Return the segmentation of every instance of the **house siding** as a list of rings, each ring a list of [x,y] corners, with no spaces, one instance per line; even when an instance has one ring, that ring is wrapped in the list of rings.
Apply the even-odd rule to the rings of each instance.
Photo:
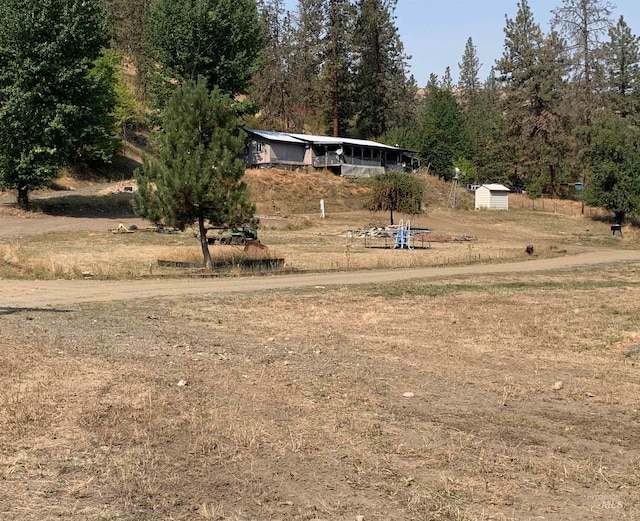
[[[305,147],[300,145],[285,143],[270,143],[271,152],[270,163],[274,163],[295,164],[304,165],[305,161]]]

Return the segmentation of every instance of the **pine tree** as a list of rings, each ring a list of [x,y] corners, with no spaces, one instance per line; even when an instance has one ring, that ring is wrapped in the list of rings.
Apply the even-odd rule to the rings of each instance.
[[[465,118],[463,112],[451,90],[441,88],[436,86],[429,89],[426,93],[419,108],[418,116],[421,142],[420,153],[424,163],[434,170],[442,178],[451,179],[454,159],[458,157],[463,157],[467,155],[467,134],[465,126]]]
[[[321,110],[324,100],[323,92],[322,73],[325,56],[326,41],[325,37],[327,4],[326,0],[299,0],[294,18],[294,32],[290,63],[291,93],[293,109],[293,127],[299,131],[310,130],[314,133],[321,133],[325,131]]]
[[[160,137],[161,149],[158,159],[146,159],[143,168],[135,172],[138,189],[133,202],[136,213],[155,222],[162,220],[164,224],[184,230],[189,224],[198,223],[200,242],[206,268],[211,270],[211,259],[206,236],[206,225],[221,226],[234,226],[248,222],[253,216],[255,209],[249,198],[248,190],[242,179],[245,167],[241,158],[245,145],[245,136],[236,113],[233,100],[217,88],[209,93],[205,78],[200,78],[197,84],[187,82],[175,90],[165,109]]]
[[[389,128],[402,125],[407,107],[406,101],[415,99],[415,82],[407,78],[408,62],[409,57],[404,53],[404,48],[395,25],[393,16],[397,0],[358,0],[358,15],[355,33],[356,65],[356,105],[357,121],[355,127],[356,136],[368,138],[382,136]]]
[[[145,91],[144,78],[143,74],[150,66],[147,62],[144,45],[144,37],[153,4],[151,0],[104,0],[111,14],[112,22],[111,32],[113,45],[139,72],[134,78],[140,97],[144,97]]]
[[[325,112],[327,120],[334,136],[345,135],[349,125],[349,121],[353,114],[353,31],[354,9],[349,0],[328,0],[328,22],[325,34],[325,58],[321,82],[325,85],[324,90],[328,98],[328,103]]]
[[[452,90],[453,88],[453,82],[451,74],[451,70],[449,66],[448,65],[445,69],[440,85],[441,88],[447,90]]]
[[[467,105],[472,102],[474,98],[481,86],[478,74],[482,65],[480,63],[476,48],[470,36],[467,41],[461,63],[458,64],[460,71],[458,85],[460,90],[460,94],[463,104]]]
[[[492,182],[507,182],[511,184],[520,184],[513,180],[509,180],[506,175],[509,165],[504,152],[504,148],[506,128],[501,99],[501,87],[495,75],[495,71],[492,67],[489,75],[482,86],[463,108],[465,119],[465,127],[468,138],[467,154],[469,159],[475,167],[477,174],[473,182],[477,183]]]
[[[515,160],[512,177],[524,179],[527,185],[537,184],[548,186],[552,191],[557,192],[558,182],[558,172],[562,167],[562,159],[567,150],[567,122],[562,104],[566,91],[565,79],[567,68],[562,41],[556,33],[545,36],[536,22],[526,0],[521,0],[515,20],[507,19],[505,29],[505,49],[502,59],[498,61],[497,66],[505,86],[503,102],[507,118],[507,149]]]
[[[293,117],[292,110],[292,84],[293,75],[290,70],[290,59],[292,48],[292,31],[290,15],[285,9],[283,0],[260,0],[259,9],[262,31],[262,48],[260,66],[253,77],[252,98],[260,105],[260,120],[267,128],[282,131],[290,131]]]
[[[575,106],[579,111],[579,124],[589,124],[596,104],[595,94],[602,89],[603,79],[601,58],[602,42],[611,24],[610,16],[614,6],[609,2],[601,0],[563,0],[563,6],[553,10],[552,26],[568,43],[568,48],[571,58],[571,70],[573,84],[576,88],[577,102]]]
[[[640,38],[632,34],[631,30],[625,21],[622,15],[615,26],[609,29],[609,40],[604,46],[606,70],[606,83],[611,104],[613,110],[624,117],[635,113],[637,109],[634,105],[633,93],[640,87]]]

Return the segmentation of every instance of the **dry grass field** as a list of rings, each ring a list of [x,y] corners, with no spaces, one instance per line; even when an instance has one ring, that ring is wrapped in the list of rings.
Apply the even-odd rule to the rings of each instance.
[[[108,204],[94,215],[89,203],[81,215],[54,215],[55,201],[35,216],[0,207],[0,426],[0,519],[10,521],[88,520],[93,521],[273,521],[280,520],[371,521],[640,520],[640,262],[556,272],[465,276],[398,283],[146,299],[53,307],[12,308],[1,305],[2,277],[39,278],[141,278],[173,275],[153,265],[158,258],[198,259],[192,234],[112,234],[105,228],[134,218]],[[370,249],[344,232],[384,224],[387,216],[363,212],[356,203],[365,193],[360,185],[339,186],[333,178],[317,193],[286,198],[279,173],[248,180],[255,194],[260,190],[261,240],[293,269],[318,270],[443,265],[525,259],[524,246],[534,243],[537,256],[563,255],[595,248],[639,248],[637,231],[629,226],[622,237],[611,237],[606,222],[573,214],[574,207],[536,209],[523,205],[505,213],[448,210],[434,198],[427,215],[410,219],[437,235],[472,236],[470,242],[434,243],[430,249],[407,251]],[[327,199],[327,219],[320,219],[313,207],[318,196]]]
[[[257,211],[261,218],[259,236],[274,257],[284,258],[288,269],[313,271],[421,267],[515,260],[526,257],[524,250],[528,244],[534,245],[537,256],[565,255],[595,247],[636,247],[640,235],[635,227],[627,227],[623,237],[612,237],[605,220],[581,216],[579,203],[556,201],[536,201],[524,200],[521,194],[514,194],[510,212],[473,211],[470,194],[461,194],[461,208],[454,210],[446,207],[449,185],[429,176],[425,177],[429,204],[425,216],[396,215],[396,220],[410,220],[413,227],[430,228],[433,236],[470,237],[470,242],[430,243],[431,248],[400,252],[389,249],[366,248],[363,238],[347,239],[348,230],[364,230],[387,225],[389,215],[362,210],[369,190],[363,183],[351,182],[326,173],[305,173],[268,170],[247,172],[247,182],[257,203]],[[150,225],[132,215],[127,193],[111,193],[111,186],[97,191],[34,201],[37,213],[25,214],[6,206],[0,208],[0,278],[84,278],[116,279],[183,275],[174,269],[158,268],[157,260],[197,262],[201,260],[200,248],[193,230],[172,234],[161,234],[139,231],[133,234],[108,233],[121,223],[127,226],[134,224],[141,230]],[[243,257],[242,249],[225,246],[212,247],[213,257]],[[319,199],[325,199],[326,219],[320,219]]]
[[[528,276],[462,278],[437,282],[303,290],[204,298],[177,298],[75,306],[69,309],[15,309],[2,312],[0,350],[0,519],[6,520],[329,520],[603,520],[640,518],[640,391],[639,264],[603,270]]]

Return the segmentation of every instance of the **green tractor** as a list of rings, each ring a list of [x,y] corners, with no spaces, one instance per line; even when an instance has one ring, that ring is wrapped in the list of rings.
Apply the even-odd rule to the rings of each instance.
[[[209,228],[207,231],[214,230],[218,230],[218,235],[207,235],[207,240],[208,244],[235,245],[244,245],[248,242],[252,241],[259,242],[257,231],[253,228],[247,227],[243,227],[238,229]]]

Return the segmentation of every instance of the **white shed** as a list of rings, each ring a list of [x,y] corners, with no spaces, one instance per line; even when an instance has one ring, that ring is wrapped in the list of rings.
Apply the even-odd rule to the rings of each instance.
[[[495,209],[508,210],[508,201],[509,189],[503,185],[499,184],[483,184],[475,190],[475,209]]]

